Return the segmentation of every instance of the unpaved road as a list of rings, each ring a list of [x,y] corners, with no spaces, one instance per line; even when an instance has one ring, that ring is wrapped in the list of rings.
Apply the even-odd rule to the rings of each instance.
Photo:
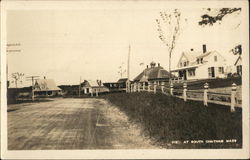
[[[21,150],[66,149],[142,149],[157,148],[151,142],[150,140],[141,135],[141,130],[139,126],[135,124],[131,124],[128,120],[126,115],[118,110],[115,106],[113,106],[104,99],[98,99],[90,98],[80,99],[66,98],[68,99],[59,98],[49,102],[33,103],[10,105],[8,107],[8,150]]]

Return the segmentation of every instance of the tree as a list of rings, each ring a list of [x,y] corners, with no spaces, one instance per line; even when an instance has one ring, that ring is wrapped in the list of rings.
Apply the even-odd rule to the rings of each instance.
[[[231,51],[234,55],[239,55],[240,57],[242,53],[242,49],[241,45],[238,45],[234,47]]]
[[[121,78],[122,78],[124,73],[126,73],[126,70],[124,69],[123,68],[124,63],[122,62],[121,66],[119,66],[119,68],[118,75],[119,73]]]
[[[173,13],[161,12],[160,13],[160,19],[156,19],[157,27],[157,32],[158,30],[160,40],[168,47],[169,61],[169,66],[170,80],[171,78],[171,57],[174,49],[176,45],[176,42],[180,34],[180,26],[181,14],[176,8]]]
[[[17,82],[21,82],[22,84],[22,79],[24,75],[23,73],[15,72],[16,73],[12,73],[12,77],[14,80],[15,81],[11,81],[15,83],[16,88],[18,88],[17,84],[19,83]]]
[[[227,15],[229,15],[233,13],[239,13],[241,12],[241,8],[228,8],[214,9],[208,8],[206,9],[207,13],[204,14],[200,17],[202,18],[198,23],[199,25],[204,26],[210,25],[211,26],[216,23],[219,22],[219,24],[220,24],[223,18]]]

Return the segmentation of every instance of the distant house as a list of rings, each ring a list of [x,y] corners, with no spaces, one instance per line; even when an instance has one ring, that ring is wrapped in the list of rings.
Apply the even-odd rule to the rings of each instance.
[[[82,84],[81,82],[81,90],[83,94],[94,94],[98,92],[99,93],[108,92],[109,90],[108,88],[103,85],[101,81],[90,81],[85,80]]]
[[[203,52],[196,52],[192,50],[189,52],[183,52],[179,60],[177,65],[177,69],[172,70],[171,72],[175,72],[178,77],[179,78],[183,80],[205,79],[214,78],[224,78],[228,75],[225,73],[226,61],[226,60],[221,54],[216,51],[211,51],[207,52],[206,49],[206,45],[203,45]]]
[[[108,82],[102,84],[105,86],[110,90],[108,91],[114,92],[121,91],[125,91],[126,89],[126,83],[128,80],[128,78],[122,78],[120,79],[116,82]]]
[[[149,82],[157,82],[159,84],[161,82],[168,82],[170,78],[170,73],[167,71],[158,63],[158,65],[157,67],[155,62],[151,62],[150,65],[150,67],[149,68],[147,64],[147,68],[142,71],[139,75],[134,78],[134,82],[138,82],[141,83],[145,82],[147,84]],[[174,77],[174,75],[171,76]]]
[[[38,79],[37,81],[36,79],[34,86],[34,91],[33,89],[35,96],[55,96],[60,94],[61,93],[61,89],[58,87],[56,85],[55,81],[52,79]]]

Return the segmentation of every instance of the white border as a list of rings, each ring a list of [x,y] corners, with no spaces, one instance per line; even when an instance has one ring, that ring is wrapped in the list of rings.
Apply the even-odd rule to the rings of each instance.
[[[1,83],[1,148],[1,158],[8,159],[36,159],[40,158],[47,159],[68,159],[72,158],[77,159],[141,159],[149,159],[198,159],[202,158],[209,159],[244,159],[249,158],[249,53],[249,14],[248,1],[244,0],[240,1],[176,1],[158,1],[153,1],[70,1],[17,1],[2,1],[1,6]],[[145,150],[58,150],[26,151],[7,151],[7,122],[6,83],[6,46],[3,44],[6,44],[6,11],[14,9],[22,10],[49,9],[58,10],[97,9],[103,8],[108,9],[116,9],[117,6],[120,9],[132,8],[137,9],[147,9],[154,8],[161,9],[178,7],[179,8],[189,8],[190,2],[192,8],[211,7],[242,7],[242,13],[247,20],[242,22],[242,25],[247,27],[244,31],[245,41],[242,45],[243,47],[243,70],[242,95],[246,97],[243,100],[243,149],[177,149]]]

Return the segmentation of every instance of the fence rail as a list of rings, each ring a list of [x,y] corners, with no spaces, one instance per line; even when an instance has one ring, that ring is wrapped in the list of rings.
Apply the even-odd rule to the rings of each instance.
[[[231,89],[231,93],[225,93],[219,92],[209,91],[209,84],[205,83],[203,87],[205,89],[201,90],[188,90],[187,88],[187,84],[183,82],[183,89],[177,88],[179,89],[175,89],[173,83],[171,83],[168,87],[163,83],[159,84],[155,83],[150,83],[146,86],[144,82],[143,84],[137,83],[127,84],[126,92],[137,92],[144,91],[158,93],[156,92],[161,92],[161,93],[181,98],[185,101],[189,100],[202,101],[204,102],[204,106],[208,106],[208,103],[212,103],[226,105],[231,107],[231,112],[235,112],[235,107],[242,107],[242,98],[238,96],[236,92],[237,88],[236,84],[234,82],[232,85]]]

